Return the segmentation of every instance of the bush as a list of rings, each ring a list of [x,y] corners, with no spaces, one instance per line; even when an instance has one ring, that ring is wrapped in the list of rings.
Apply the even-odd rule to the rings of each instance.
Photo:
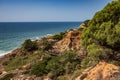
[[[30,72],[30,73],[38,76],[42,76],[49,73],[50,72],[46,69],[47,63],[51,58],[51,56],[49,54],[45,53],[41,54],[40,55],[41,59],[42,60],[37,63],[34,63],[32,66],[32,68]]]
[[[15,76],[15,74],[11,73],[10,74],[6,74],[5,76],[0,79],[1,80],[9,80]]]
[[[88,24],[90,20],[85,20],[84,23],[87,28],[89,25],[90,24]]]
[[[76,53],[73,51],[69,51],[71,52],[65,52],[56,56],[48,56],[48,58],[42,58],[44,59],[40,62],[34,65],[33,66],[32,71],[31,69],[31,74],[38,75],[36,76],[41,76],[52,72],[53,75],[54,73],[54,77],[61,76],[59,75],[69,74],[73,73],[75,69],[78,69],[78,64],[80,64],[80,60]]]
[[[79,31],[83,31],[84,28],[78,28],[77,30]]]
[[[91,59],[88,57],[87,57],[83,59],[81,63],[81,66],[84,70],[85,69],[93,65],[92,63],[93,63]],[[96,62],[95,63],[96,65]]]
[[[82,68],[85,68],[96,65],[99,61],[103,60],[107,60],[108,59],[108,55],[107,57],[108,53],[107,55],[106,53],[100,46],[95,44],[95,43],[92,44],[87,47],[87,49],[88,53],[86,58],[83,59],[81,65],[82,63]]]
[[[22,48],[25,50],[30,51],[38,49],[37,48],[37,43],[34,41],[30,41],[32,40],[29,39],[25,40],[26,41],[22,44]]]
[[[52,48],[52,43],[48,42],[45,42],[44,45],[43,49],[44,51],[48,50]]]
[[[46,67],[46,62],[40,62],[40,63],[34,66],[31,71],[31,75],[32,74],[39,76],[42,76],[48,73],[48,72],[45,67]]]
[[[18,68],[24,65],[25,64],[25,60],[23,58],[25,57],[19,56],[21,57],[17,57],[9,61],[6,61],[7,64],[5,65],[4,66],[6,70],[13,70]]]
[[[30,72],[31,71],[27,70],[23,72],[21,73],[23,74],[29,74]]]
[[[80,76],[83,71],[82,69],[78,69],[73,72],[75,73],[72,73],[71,78],[71,80],[75,80],[78,76]]]
[[[116,60],[112,60],[110,63],[115,65],[120,66],[120,61]]]
[[[89,45],[87,49],[87,50],[89,53],[88,52],[88,57],[89,57],[94,60],[97,61],[105,59],[104,57],[106,57],[106,54],[104,54],[102,49],[100,47],[93,43],[94,44]]]
[[[52,37],[52,38],[56,40],[60,40],[64,38],[66,36],[66,32],[62,32],[59,34],[57,34]]]
[[[47,64],[46,68],[48,71],[52,71],[54,73],[58,76],[59,75],[63,75],[64,73],[64,69],[62,65],[59,61],[59,58],[58,57],[54,57],[47,63],[48,65]]]
[[[21,56],[17,56],[14,58],[10,60],[3,63],[4,65],[5,70],[12,70],[17,69],[23,66],[24,65],[28,64],[32,64],[41,57],[39,55],[41,54],[37,53],[32,55],[30,54]]]

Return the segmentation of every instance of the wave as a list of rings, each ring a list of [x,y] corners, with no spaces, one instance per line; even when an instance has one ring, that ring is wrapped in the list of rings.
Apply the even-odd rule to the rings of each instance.
[[[37,36],[35,37],[27,38],[30,39],[33,41],[41,39],[42,38]]]
[[[47,34],[43,36],[42,35],[42,39],[44,37],[52,36],[54,34]]]
[[[19,46],[18,46],[13,49],[9,51],[0,50],[0,57],[1,57],[9,53],[10,53],[17,48],[21,47]],[[52,36],[54,34],[47,34],[43,36],[38,36],[30,38],[32,41],[41,39],[41,38],[49,36]],[[21,43],[20,43],[21,45],[24,41]]]
[[[2,57],[7,54],[12,52],[14,50],[9,50],[11,51],[0,51],[0,57]]]
[[[54,34],[45,34],[47,35],[39,36],[38,36],[30,38],[32,41],[37,40],[39,40],[45,37],[52,36]]]

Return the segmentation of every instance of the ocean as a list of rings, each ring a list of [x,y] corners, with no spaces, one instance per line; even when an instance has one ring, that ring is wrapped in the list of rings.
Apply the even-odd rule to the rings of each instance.
[[[82,22],[0,22],[0,56],[4,55],[17,48],[21,46],[21,45],[24,41],[24,40],[29,39],[36,40],[34,39],[39,39],[43,37],[48,34],[56,34],[60,32],[63,32],[69,29],[73,29],[78,27]]]

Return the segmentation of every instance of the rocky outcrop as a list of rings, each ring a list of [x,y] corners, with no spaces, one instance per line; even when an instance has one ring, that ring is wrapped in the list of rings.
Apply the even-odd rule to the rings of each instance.
[[[96,66],[91,69],[86,70],[77,78],[75,79],[78,80],[120,80],[120,67],[119,66],[115,66],[115,65],[104,62],[100,62],[100,63],[96,65]]]
[[[66,37],[61,40],[57,42],[53,45],[53,49],[56,53],[60,53],[67,50],[80,50],[81,47],[80,42],[80,36],[82,32],[75,30],[71,30],[73,31],[68,31]]]

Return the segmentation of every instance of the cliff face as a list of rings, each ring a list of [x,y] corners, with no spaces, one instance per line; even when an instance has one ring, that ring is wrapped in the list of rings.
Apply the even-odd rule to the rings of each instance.
[[[67,32],[66,31],[66,35],[63,39],[56,42],[54,44],[50,50],[48,51],[52,54],[55,55],[63,53],[66,51],[76,51],[76,52],[80,57],[82,60],[86,55],[86,51],[82,46],[80,42],[82,31],[81,31],[77,29],[73,30],[71,30]]]
[[[96,66],[91,69],[87,69],[81,73],[83,74],[77,78],[75,79],[78,80],[119,80],[120,78],[120,67],[119,66],[115,66],[115,65],[104,62],[100,62],[100,63],[96,65]]]
[[[57,42],[53,45],[53,50],[54,50],[58,53],[60,53],[66,50],[80,50],[81,46],[80,45],[80,38],[81,32],[76,30],[71,31],[67,32],[67,33],[66,37],[61,40]]]

